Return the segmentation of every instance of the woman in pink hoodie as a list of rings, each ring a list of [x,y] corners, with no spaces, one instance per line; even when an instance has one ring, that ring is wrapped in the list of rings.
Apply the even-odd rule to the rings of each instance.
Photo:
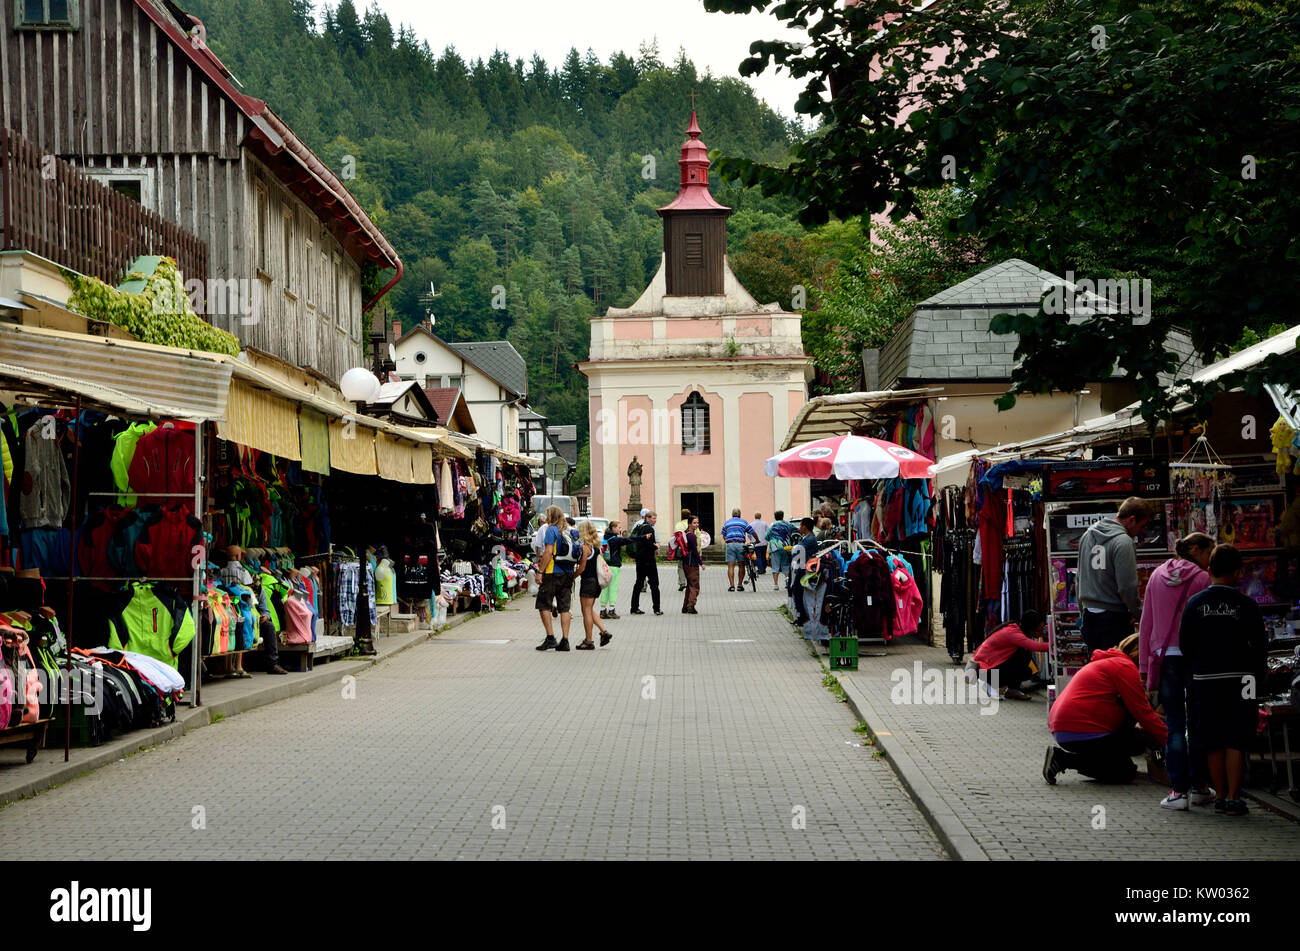
[[[1146,588],[1139,632],[1139,669],[1148,691],[1157,694],[1167,722],[1166,764],[1172,788],[1160,805],[1165,808],[1186,812],[1191,804],[1202,805],[1213,801],[1214,795],[1208,785],[1208,764],[1205,750],[1199,736],[1188,726],[1196,719],[1189,706],[1187,689],[1190,683],[1190,672],[1186,670],[1178,635],[1183,610],[1189,599],[1210,585],[1207,568],[1215,542],[1204,533],[1192,533],[1176,543],[1176,556],[1163,563],[1152,574]]]

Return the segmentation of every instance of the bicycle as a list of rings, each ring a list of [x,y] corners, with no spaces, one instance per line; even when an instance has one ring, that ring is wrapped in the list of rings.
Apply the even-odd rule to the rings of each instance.
[[[756,593],[758,572],[756,567],[757,555],[756,550],[754,545],[746,543],[743,550],[745,561],[745,571],[751,586],[752,593]]]

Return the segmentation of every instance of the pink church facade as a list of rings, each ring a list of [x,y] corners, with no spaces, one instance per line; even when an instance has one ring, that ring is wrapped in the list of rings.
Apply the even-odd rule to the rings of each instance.
[[[614,308],[592,321],[589,359],[579,365],[589,382],[593,516],[622,519],[629,500],[628,468],[634,457],[642,467],[641,502],[671,525],[683,506],[700,515],[705,528],[714,532],[737,506],[748,519],[758,511],[768,520],[777,508],[789,516],[807,514],[811,507],[807,481],[768,478],[763,471],[764,460],[777,452],[791,421],[806,401],[812,365],[802,348],[800,313],[786,311],[777,303],[759,304],[734,277],[726,255],[725,218],[731,211],[715,202],[708,190],[708,162],[694,113],[680,160],[682,187],[677,199],[660,211],[665,227],[664,255],[659,270],[639,299],[629,308]]]

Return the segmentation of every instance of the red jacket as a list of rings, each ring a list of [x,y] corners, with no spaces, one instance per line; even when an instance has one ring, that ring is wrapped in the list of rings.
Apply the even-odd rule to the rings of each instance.
[[[1016,623],[1010,623],[992,632],[983,642],[975,652],[973,659],[984,670],[996,668],[1011,657],[1017,650],[1022,648],[1033,652],[1045,652],[1049,650],[1049,644],[1045,641],[1035,641],[1026,636]]]
[[[195,435],[193,424],[176,423],[163,425],[140,438],[128,471],[129,486],[140,495],[138,505],[165,505],[176,504],[180,499],[158,497],[155,493],[184,493],[192,497],[195,489]]]
[[[1134,717],[1144,730],[1163,744],[1167,741],[1167,730],[1164,720],[1150,707],[1136,664],[1123,652],[1116,648],[1095,651],[1090,662],[1071,678],[1064,691],[1052,706],[1049,718],[1049,728],[1052,732],[1089,733],[1115,733],[1122,727],[1128,714]]]
[[[192,516],[189,506],[181,505],[163,510],[160,519],[147,527],[135,544],[134,553],[136,562],[142,574],[151,578],[183,579],[193,574],[194,546],[201,546],[203,542],[202,524]]]

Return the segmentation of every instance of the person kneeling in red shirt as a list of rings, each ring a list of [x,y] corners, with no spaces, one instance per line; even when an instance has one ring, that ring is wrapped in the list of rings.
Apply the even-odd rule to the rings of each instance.
[[[1072,678],[1051,709],[1048,726],[1059,746],[1048,746],[1042,774],[1047,783],[1055,785],[1057,775],[1072,768],[1083,775],[1107,784],[1129,784],[1136,778],[1137,768],[1131,759],[1150,748],[1163,747],[1167,739],[1166,723],[1150,706],[1138,669],[1139,634],[1127,636],[1116,648],[1094,651],[1091,661]]]
[[[1000,692],[1009,699],[1028,700],[1029,696],[1019,689],[1030,673],[1029,668],[1031,652],[1047,652],[1050,644],[1041,639],[1045,621],[1039,611],[1027,610],[1017,623],[1009,623],[990,633],[974,654],[972,663],[978,666],[980,681],[988,683],[990,671],[997,671],[992,683],[1000,688]]]

